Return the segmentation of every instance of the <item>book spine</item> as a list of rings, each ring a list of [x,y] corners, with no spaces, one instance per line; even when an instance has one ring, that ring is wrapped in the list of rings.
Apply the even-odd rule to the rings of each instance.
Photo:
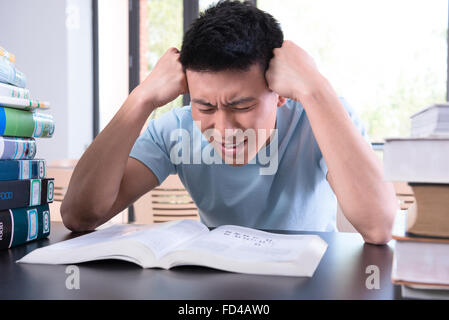
[[[29,99],[30,97],[30,93],[28,89],[16,87],[8,84],[0,83],[0,96],[7,97],[19,98],[24,99]]]
[[[19,110],[11,108],[0,107],[0,135],[16,137],[50,137],[53,135],[55,127],[53,117],[50,115],[22,110]]]
[[[36,144],[35,139],[31,138],[9,137],[0,136],[0,159],[22,159],[26,160],[33,159],[36,154]]]
[[[41,109],[48,109],[50,108],[50,104],[49,102],[32,99],[28,99],[12,97],[0,96],[0,107],[6,107],[25,110],[32,111],[30,110]]]
[[[33,113],[34,127],[33,134],[32,136],[36,138],[39,137],[45,138],[49,138],[53,136],[55,128],[55,126],[53,118],[51,115],[40,113]]]
[[[5,249],[36,240],[48,237],[50,234],[50,212],[48,204],[46,204],[37,206],[12,209],[0,211],[0,250]]]
[[[26,86],[26,76],[15,67],[11,62],[4,58],[0,58],[0,82],[7,83],[21,88],[25,88]]]
[[[45,204],[53,201],[54,189],[54,179],[32,179],[28,180],[0,181],[0,210],[17,208]]]
[[[11,63],[14,64],[15,62],[15,55],[7,51],[2,47],[0,45],[0,58],[3,58],[7,60]]]
[[[45,179],[45,160],[38,159],[36,160],[0,160],[0,181],[13,180],[40,179]]]

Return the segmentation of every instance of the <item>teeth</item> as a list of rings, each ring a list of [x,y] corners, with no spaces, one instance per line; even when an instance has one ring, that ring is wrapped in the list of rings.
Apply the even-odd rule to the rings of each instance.
[[[227,148],[235,148],[235,147],[240,145],[244,143],[244,141],[241,142],[237,144],[224,144],[224,147]]]

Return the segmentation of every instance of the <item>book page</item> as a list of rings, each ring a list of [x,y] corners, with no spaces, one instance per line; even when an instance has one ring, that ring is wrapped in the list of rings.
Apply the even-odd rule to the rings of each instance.
[[[141,231],[128,236],[127,238],[141,242],[152,250],[156,257],[158,259],[168,252],[182,244],[191,240],[201,235],[209,232],[209,229],[204,225],[198,221],[185,219],[186,220],[181,220],[163,223],[154,228]]]
[[[320,243],[325,242],[317,236],[311,235],[286,235],[270,233],[238,226],[227,225],[221,226],[202,236],[191,241],[180,248],[181,249],[196,250],[209,252],[224,257],[242,261],[274,261],[278,262],[283,261],[296,261],[305,250],[310,250],[310,244],[315,240],[321,240]]]
[[[393,259],[392,279],[396,281],[400,280],[409,282],[444,285],[449,286],[449,243],[443,243],[417,242],[411,241],[396,241]]]
[[[18,261],[28,263],[61,263],[87,261],[102,259],[115,258],[129,261],[137,263],[141,265],[145,263],[145,248],[150,249],[156,259],[157,259],[177,246],[181,243],[188,241],[204,233],[209,233],[208,228],[199,222],[194,220],[180,220],[165,223],[150,225],[116,225],[103,229],[72,239],[34,250]]]
[[[59,242],[55,244],[45,247],[45,248],[53,250],[59,250],[72,249],[113,241],[124,239],[128,236],[135,233],[149,228],[148,226],[142,225],[113,225],[113,226],[100,230],[94,231],[88,234],[80,236],[76,238]]]

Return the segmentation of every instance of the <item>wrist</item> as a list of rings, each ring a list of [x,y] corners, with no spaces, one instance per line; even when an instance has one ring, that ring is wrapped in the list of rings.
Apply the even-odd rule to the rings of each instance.
[[[129,99],[132,100],[132,104],[136,106],[136,108],[143,109],[142,111],[144,111],[148,112],[148,115],[158,107],[155,103],[155,99],[154,97],[139,86],[138,86],[129,94]]]
[[[316,100],[332,91],[332,87],[330,83],[324,76],[319,73],[316,73],[311,77],[307,86],[301,90],[295,93],[295,100],[299,101],[303,101]]]

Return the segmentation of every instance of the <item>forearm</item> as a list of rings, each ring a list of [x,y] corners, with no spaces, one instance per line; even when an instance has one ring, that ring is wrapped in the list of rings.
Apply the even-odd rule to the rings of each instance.
[[[72,175],[67,192],[61,207],[61,214],[66,222],[75,221],[82,224],[92,224],[104,215],[112,206],[118,194],[129,154],[146,120],[153,109],[148,101],[143,99],[137,92],[132,92],[115,116],[95,139],[80,159]]]
[[[318,76],[320,85],[317,90],[312,90],[307,94],[298,96],[305,109],[318,144],[328,167],[328,177],[342,209],[347,218],[368,242],[386,242],[381,239],[388,241],[395,215],[397,204],[392,184],[383,181],[383,171],[381,163],[371,148],[354,125],[340,100],[329,82],[324,77]]]

